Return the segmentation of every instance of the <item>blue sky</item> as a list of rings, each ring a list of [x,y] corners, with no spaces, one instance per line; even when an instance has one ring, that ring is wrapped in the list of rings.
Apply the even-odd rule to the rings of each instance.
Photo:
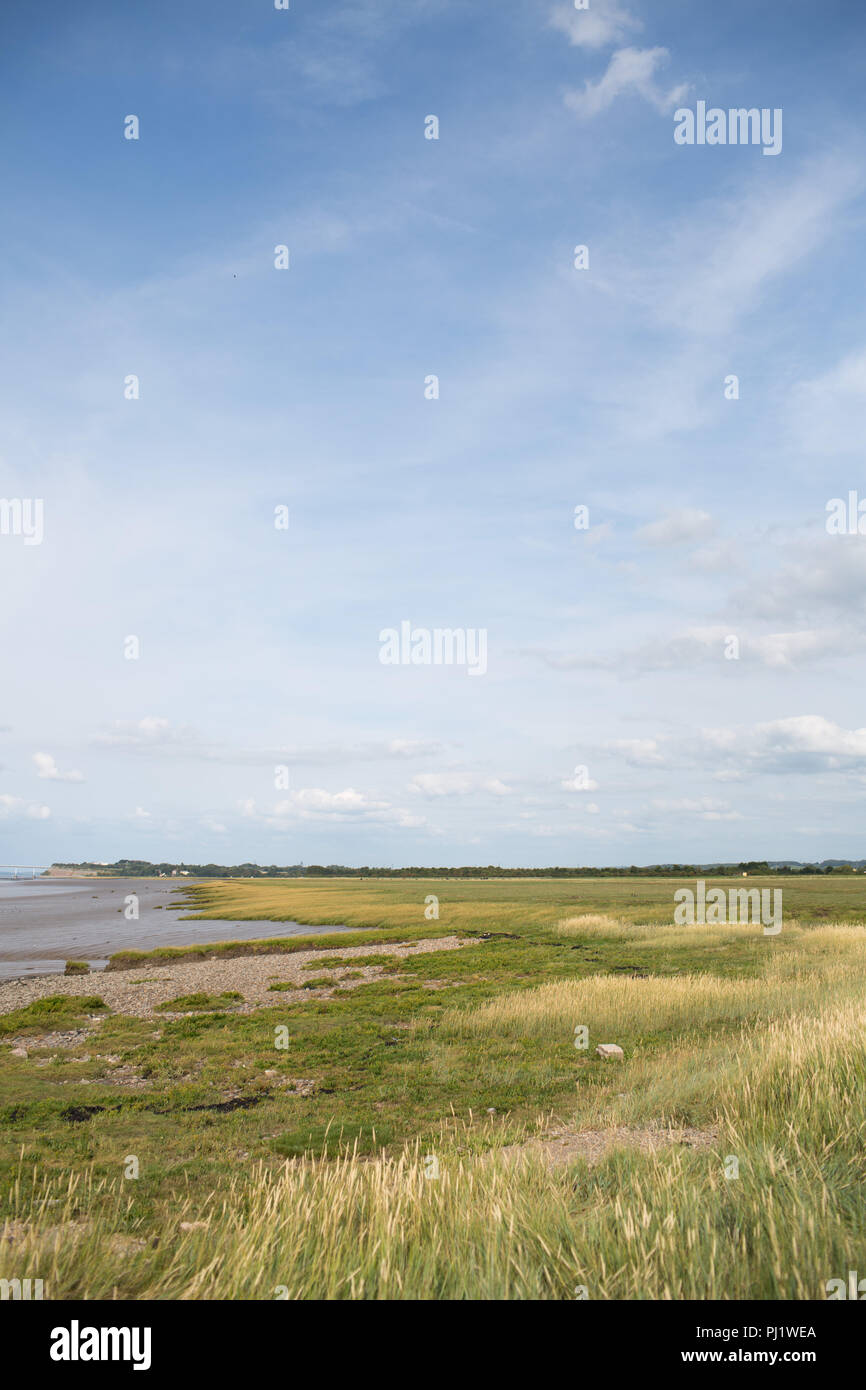
[[[0,533],[4,675],[0,697],[0,858],[12,862],[128,857],[261,862],[588,864],[863,855],[856,824],[865,792],[866,537],[827,534],[826,502],[865,487],[866,333],[863,311],[865,17],[858,3],[589,3],[450,3],[446,0],[203,4],[5,6],[3,11],[0,498],[44,500],[43,543]],[[674,110],[708,106],[782,109],[783,149],[675,145]],[[382,665],[379,633],[406,620],[419,628],[486,629],[489,668]],[[290,270],[274,269],[274,246],[290,247]],[[574,269],[574,246],[589,246],[589,269]],[[139,116],[140,139],[123,138],[127,115]],[[574,529],[577,505],[589,507],[589,529]],[[274,528],[275,507],[289,507],[288,530]],[[140,399],[123,396],[128,375],[139,377]],[[429,114],[439,117],[439,140],[424,139]],[[439,377],[439,399],[424,398],[428,375]],[[139,659],[124,658],[126,637],[139,638]]]

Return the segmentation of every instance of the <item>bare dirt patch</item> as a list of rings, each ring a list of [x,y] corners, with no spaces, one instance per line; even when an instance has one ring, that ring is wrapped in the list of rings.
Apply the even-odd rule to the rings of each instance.
[[[710,1150],[719,1137],[717,1128],[702,1130],[691,1127],[673,1128],[657,1122],[642,1126],[621,1126],[604,1129],[571,1130],[557,1129],[521,1144],[508,1146],[502,1150],[503,1154],[514,1156],[522,1154],[540,1155],[553,1168],[562,1167],[576,1159],[584,1159],[591,1165],[600,1161],[617,1149],[636,1149],[644,1153],[651,1153],[668,1147],[679,1146],[697,1150]]]

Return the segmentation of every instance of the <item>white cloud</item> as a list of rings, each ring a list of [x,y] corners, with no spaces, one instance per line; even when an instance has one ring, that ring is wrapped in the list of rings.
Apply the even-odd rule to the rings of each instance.
[[[348,823],[377,822],[392,824],[405,828],[416,828],[426,825],[425,819],[411,814],[403,808],[394,806],[386,800],[375,800],[352,787],[336,792],[330,792],[321,788],[303,788],[293,791],[269,810],[258,810],[252,798],[239,801],[240,813],[245,817],[257,819],[270,826],[283,826],[290,820],[322,820]]]
[[[493,778],[485,780],[482,784],[483,789],[488,791],[497,796],[506,796],[511,794],[512,789],[498,779]]]
[[[665,243],[666,268],[645,285],[658,318],[691,335],[714,336],[732,329],[739,318],[750,312],[771,282],[803,261],[828,235],[841,205],[858,195],[863,182],[860,170],[834,158],[812,163],[770,191],[764,181],[752,185],[744,196],[707,204],[701,215],[684,224],[681,231]]]
[[[380,747],[385,754],[400,758],[408,758],[422,756],[428,756],[441,750],[442,745],[436,741],[422,740],[391,739],[383,746],[375,744],[371,745],[365,745],[369,750],[369,757],[380,756]]]
[[[187,741],[191,736],[191,731],[172,729],[169,719],[147,716],[137,721],[115,721],[111,732],[95,736],[93,741],[97,744],[134,747],[173,744]]]
[[[793,435],[799,448],[807,452],[825,455],[852,452],[860,453],[866,430],[866,352],[862,350],[848,355],[830,370],[814,378],[798,383],[791,393],[790,407],[793,418]]]
[[[457,773],[430,773],[414,775],[409,784],[410,790],[432,798],[469,794],[475,787],[474,779],[467,774]]]
[[[620,50],[612,55],[606,71],[598,81],[587,80],[582,91],[568,91],[564,98],[565,105],[582,118],[590,118],[605,110],[622,94],[631,93],[638,95],[664,114],[673,110],[683,99],[688,89],[687,84],[681,84],[667,91],[663,90],[655,80],[656,73],[669,57],[668,49],[660,47],[643,50],[629,47]]]
[[[202,818],[201,824],[207,830],[213,833],[220,834],[225,834],[229,832],[227,826],[213,818],[207,816]]]
[[[612,45],[626,38],[629,31],[639,31],[643,27],[640,21],[621,6],[617,0],[591,0],[590,9],[576,10],[573,4],[557,6],[552,13],[549,22],[552,27],[565,34],[572,46],[595,49]]]
[[[660,636],[629,649],[595,654],[582,652],[577,654],[541,650],[534,653],[555,670],[583,669],[615,672],[634,677],[652,673],[694,669],[700,665],[717,664],[722,671],[738,658],[726,656],[730,638],[735,637],[739,644],[739,661],[778,671],[798,669],[828,657],[857,655],[856,647],[852,645],[850,631],[841,626],[763,633],[748,632],[738,623],[709,628],[697,628],[669,637]]]
[[[815,774],[833,772],[866,774],[866,728],[848,729],[821,715],[810,714],[787,717],[740,728],[703,729],[695,740],[683,742],[682,757],[695,765],[712,764],[714,781],[739,781],[756,774]]]
[[[563,780],[560,785],[564,789],[578,792],[591,791],[599,790],[599,783],[587,777],[582,779],[577,773],[573,778]]]
[[[709,536],[714,531],[714,521],[709,513],[694,509],[682,509],[673,512],[662,518],[639,529],[636,533],[637,538],[650,545],[666,546],[699,540]]]
[[[633,765],[642,766],[658,765],[665,761],[658,740],[649,738],[621,739],[611,741],[606,744],[606,748],[621,755],[626,762]]]
[[[834,654],[845,645],[845,634],[826,630],[806,630],[797,632],[781,632],[748,637],[744,649],[746,654],[753,653],[766,666],[772,669],[792,669],[818,658]]]
[[[186,759],[244,766],[283,764],[290,765],[328,765],[341,766],[348,762],[401,761],[440,754],[444,747],[438,740],[397,738],[363,741],[352,744],[298,747],[283,745],[256,747],[237,747],[205,740],[190,726],[175,726],[166,718],[147,716],[139,721],[115,721],[110,731],[99,734],[92,741],[97,745],[119,747],[145,752],[151,757],[157,752],[178,759]]]
[[[13,818],[22,817],[40,820],[48,819],[52,814],[49,807],[35,803],[28,803],[24,799],[5,794],[0,796],[0,815],[4,818]]]
[[[701,778],[720,783],[738,783],[759,775],[814,774],[844,772],[866,781],[866,728],[848,729],[821,715],[808,714],[734,727],[707,727],[668,741],[662,750],[657,739],[617,740],[605,745],[606,750],[621,753],[626,762],[637,767],[660,768],[661,763],[700,773]],[[657,810],[687,812],[706,819],[729,820],[741,818],[727,802],[703,797],[656,800],[653,804]]]
[[[350,787],[334,794],[318,788],[306,788],[292,793],[290,799],[279,804],[275,809],[275,814],[280,814],[280,807],[285,808],[291,805],[313,810],[341,811],[350,812],[386,809],[388,803],[372,801],[362,793]]]
[[[715,574],[730,574],[737,571],[737,567],[742,565],[742,548],[738,548],[733,540],[724,539],[690,552],[688,562],[690,567],[708,575]]]
[[[657,799],[652,802],[653,809],[665,812],[686,812],[706,821],[734,821],[744,819],[740,813],[730,808],[729,803],[704,797],[697,799],[684,798],[672,800]]]
[[[829,759],[866,759],[866,728],[847,730],[822,716],[814,715],[801,715],[760,724],[755,728],[764,752],[803,752],[825,756]]]
[[[732,601],[739,609],[764,619],[795,621],[811,615],[821,614],[822,628],[833,618],[849,626],[852,621],[862,625],[866,603],[866,546],[860,536],[829,535],[825,533],[811,541],[796,536],[775,572],[763,577],[760,585],[748,584],[732,593]]]
[[[582,652],[577,654],[541,650],[536,653],[547,664],[555,669],[566,670],[576,669],[614,671],[634,676],[650,672],[671,670],[693,666],[708,659],[723,660],[725,640],[730,633],[730,627],[696,629],[668,638],[660,636],[630,649],[596,654]]]
[[[479,791],[487,791],[498,796],[506,796],[511,794],[511,789],[498,778],[483,779],[465,773],[453,772],[440,773],[418,774],[410,780],[409,789],[414,792],[420,793],[430,798],[467,795]]]
[[[43,752],[33,753],[33,759],[36,764],[38,777],[43,779],[78,783],[82,782],[86,779],[80,771],[74,770],[67,772],[60,772],[53,756]]]

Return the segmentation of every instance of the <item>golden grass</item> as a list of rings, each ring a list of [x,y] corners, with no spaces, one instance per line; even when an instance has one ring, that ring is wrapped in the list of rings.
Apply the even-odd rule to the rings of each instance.
[[[449,1009],[442,1021],[442,1033],[453,1036],[531,1037],[552,1040],[566,1038],[578,1024],[589,1026],[593,1046],[599,1042],[662,1032],[692,1032],[720,1024],[786,1016],[795,1011],[819,1005],[829,990],[862,989],[862,974],[852,975],[853,967],[866,968],[866,927],[829,925],[803,934],[798,943],[783,954],[775,952],[776,938],[758,938],[768,948],[760,975],[734,979],[699,973],[641,977],[605,975],[547,983],[533,988],[506,993],[469,1010]],[[705,941],[706,927],[676,928],[676,932]],[[755,927],[735,927],[722,930],[757,933]],[[661,929],[651,928],[658,938]]]
[[[448,1040],[469,1040],[480,1076],[502,1044],[518,1066],[523,1043],[560,1068],[565,1055],[578,1083],[565,1122],[578,1130],[649,1121],[711,1125],[719,1132],[714,1151],[615,1152],[590,1172],[583,1160],[555,1173],[530,1151],[513,1158],[498,1151],[515,1136],[495,1118],[482,1131],[489,1153],[466,1152],[480,1138],[477,1127],[367,1159],[348,1151],[337,1159],[295,1159],[277,1167],[250,1165],[212,1194],[157,1201],[147,1219],[136,1215],[128,1183],[89,1176],[14,1184],[7,1200],[3,1277],[42,1277],[48,1298],[573,1299],[582,1287],[592,1299],[821,1299],[829,1281],[859,1266],[866,1232],[866,925],[784,926],[781,938],[765,938],[755,927],[678,927],[629,925],[600,912],[565,919],[563,935],[610,935],[614,928],[651,964],[653,947],[722,948],[733,934],[751,933],[760,956],[758,973],[735,978],[695,971],[637,978],[612,973],[527,986],[425,1024],[447,1063]],[[623,1063],[603,1064],[571,1047],[576,1023],[590,1027],[590,1043],[623,1040],[628,1054]]]
[[[635,928],[607,914],[595,913],[585,913],[557,922],[555,929],[557,934],[570,937],[595,934],[605,936],[621,936],[635,930]]]
[[[435,876],[428,879],[404,880],[355,879],[217,880],[182,887],[190,910],[199,918],[282,921],[291,919],[312,925],[343,924],[358,928],[429,926],[424,917],[425,896],[433,891],[440,899],[440,922],[456,929],[548,930],[578,914],[608,916],[615,922],[652,921],[662,925],[671,921],[676,889],[694,885],[694,879],[629,876],[607,878],[506,880],[488,879],[472,881]],[[783,890],[786,918],[798,916],[806,921],[829,910],[840,920],[863,916],[864,882],[862,875],[770,876],[749,878],[748,888],[774,887]],[[707,888],[722,887],[726,892],[743,886],[741,879],[706,877]]]
[[[655,947],[661,945],[671,949],[698,948],[703,949],[722,946],[733,940],[759,939],[762,935],[762,926],[751,923],[739,923],[683,925],[661,922],[640,923],[618,919],[606,914],[590,913],[562,919],[554,928],[557,935],[573,938],[603,938],[628,942],[639,947]],[[797,918],[785,918],[782,925],[787,939],[802,932],[803,926]]]
[[[866,1007],[858,1001],[813,1017],[789,1018],[756,1029],[729,1058],[719,1144],[708,1152],[616,1153],[591,1173],[580,1160],[567,1171],[551,1172],[535,1155],[463,1157],[445,1142],[431,1156],[415,1145],[397,1156],[362,1161],[351,1152],[336,1160],[294,1160],[275,1173],[260,1166],[237,1176],[226,1191],[196,1206],[189,1200],[165,1214],[146,1240],[129,1220],[130,1201],[119,1181],[88,1186],[87,1177],[47,1186],[11,1230],[7,1277],[42,1277],[49,1297],[424,1299],[573,1299],[582,1287],[592,1299],[813,1299],[826,1297],[826,1282],[853,1268],[866,1231],[863,1200],[866,1069],[862,1044]],[[99,1215],[85,1223],[76,1218],[82,1206]],[[181,1222],[204,1223],[183,1231]]]

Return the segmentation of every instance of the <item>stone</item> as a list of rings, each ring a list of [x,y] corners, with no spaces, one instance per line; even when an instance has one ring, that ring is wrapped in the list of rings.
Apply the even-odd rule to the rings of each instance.
[[[26,1049],[19,1046],[11,1049],[11,1055],[15,1057],[26,1059],[28,1057],[28,1053]]]
[[[624,1054],[623,1050],[619,1045],[611,1043],[604,1043],[598,1045],[596,1049],[596,1054],[605,1059],[624,1059]]]

